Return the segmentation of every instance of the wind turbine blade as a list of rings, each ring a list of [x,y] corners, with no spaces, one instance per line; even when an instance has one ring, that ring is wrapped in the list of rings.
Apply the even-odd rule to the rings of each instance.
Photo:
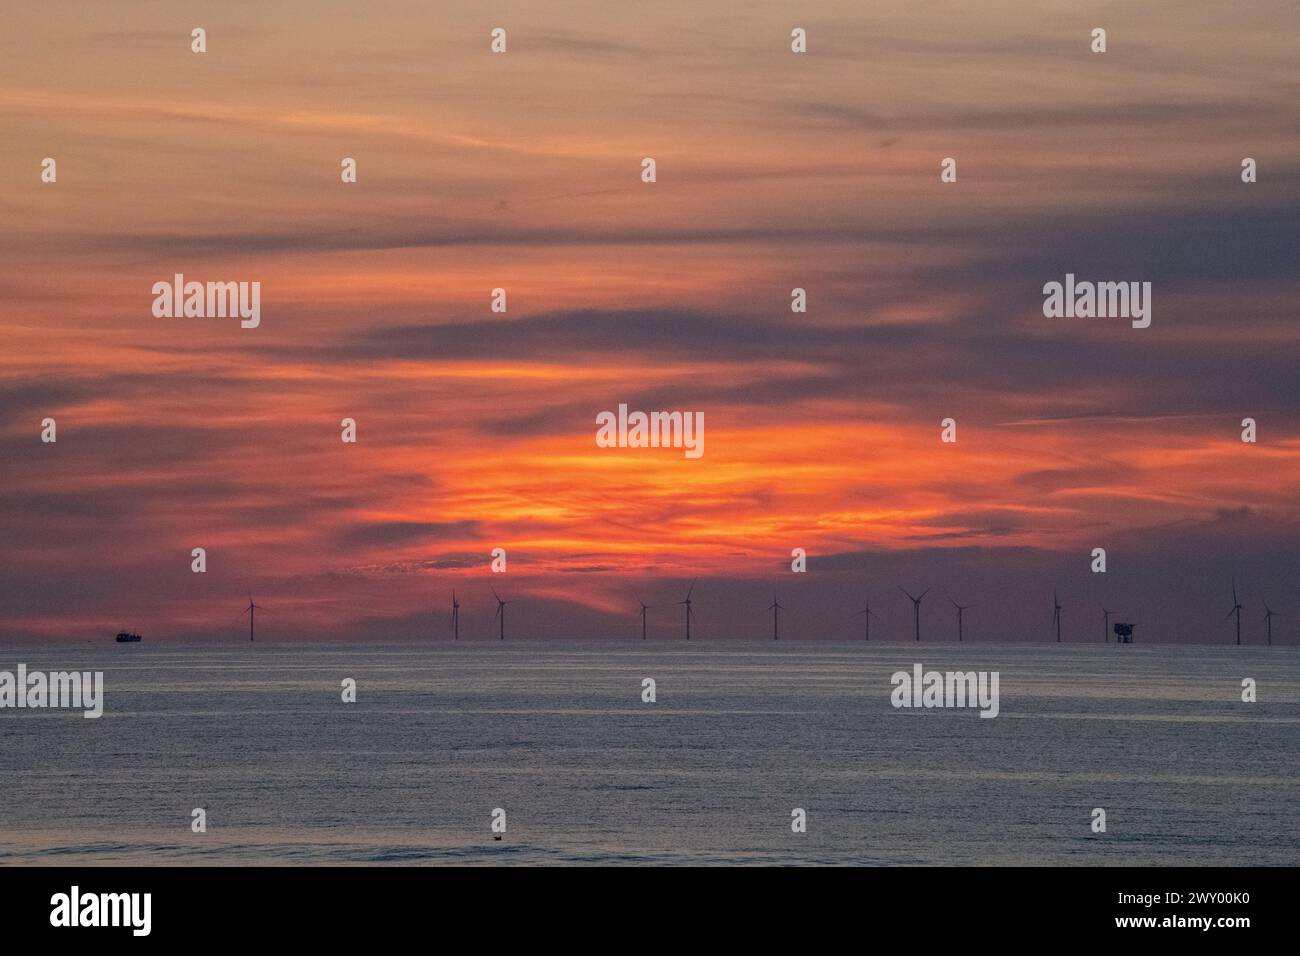
[[[693,591],[693,589],[697,582],[699,578],[694,579],[689,587],[687,592],[686,599],[689,600]]]
[[[918,601],[924,598],[933,588],[928,588],[919,595]]]

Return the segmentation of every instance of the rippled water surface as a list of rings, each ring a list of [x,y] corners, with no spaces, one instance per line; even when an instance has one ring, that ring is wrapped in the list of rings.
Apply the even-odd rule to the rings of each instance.
[[[106,713],[96,721],[68,711],[0,710],[0,863],[421,863],[458,862],[984,864],[1300,864],[1300,649],[1153,646],[657,643],[467,643],[462,644],[0,645],[0,670],[103,670]],[[894,710],[889,676],[918,662],[939,670],[998,670],[1001,715],[981,720],[975,711]],[[500,843],[490,838],[490,813],[505,808],[509,831]],[[1107,833],[1095,836],[1088,828],[1093,807],[1106,808]],[[791,809],[807,809],[808,833],[791,833]],[[1241,680],[1257,680],[1259,703],[1241,703]],[[194,807],[207,809],[208,833],[189,830]],[[344,677],[358,681],[357,704],[339,700]],[[645,677],[657,681],[657,703],[640,700]]]

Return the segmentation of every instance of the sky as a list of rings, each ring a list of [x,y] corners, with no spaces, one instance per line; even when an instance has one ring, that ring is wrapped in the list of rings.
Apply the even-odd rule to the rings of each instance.
[[[911,604],[899,591],[933,589],[923,606],[923,640],[954,640],[956,600],[968,640],[1049,640],[1055,588],[1067,641],[1102,640],[1102,605],[1137,623],[1139,641],[1230,642],[1233,579],[1243,600],[1243,640],[1262,643],[1267,601],[1277,644],[1300,640],[1300,401],[1298,349],[1300,9],[1294,2],[1010,3],[421,3],[10,3],[0,15],[0,637],[93,641],[130,628],[153,640],[244,639],[251,592],[262,639],[448,639],[454,587],[466,641],[494,636],[492,586],[510,601],[508,638],[638,638],[644,599],[652,638],[681,639],[685,590],[694,579],[693,639],[771,639],[771,598],[783,603],[782,639],[861,639],[863,602],[872,602],[872,640],[911,638]],[[618,408],[703,412],[706,454],[596,446],[596,415]],[[153,316],[153,282],[186,279],[261,282],[261,323]],[[1043,286],[1065,278],[1153,283],[1152,321],[1043,317]],[[808,53],[790,52],[792,28],[806,29]],[[340,182],[341,158],[357,160],[357,182]],[[207,30],[207,53],[191,53],[191,29]],[[507,52],[489,51],[492,28],[507,30]],[[1258,182],[1241,182],[1242,158],[1257,160]],[[1257,420],[1258,442],[1241,442],[1242,418]],[[1093,28],[1107,29],[1107,52],[1090,52]],[[794,287],[807,289],[807,313],[790,311]],[[57,182],[41,182],[42,158],[57,160]],[[940,421],[957,421],[957,442],[940,442]],[[357,421],[357,442],[340,441],[341,419]],[[207,572],[191,572],[193,547],[206,548]],[[945,157],[957,159],[957,182],[940,182]],[[806,549],[807,572],[791,571],[791,549]],[[41,442],[43,418],[57,420],[57,442]],[[641,182],[642,158],[656,159],[656,182]],[[496,287],[507,290],[508,312],[489,309]],[[496,547],[508,554],[505,574],[488,569]],[[1106,573],[1090,570],[1095,547],[1107,549]]]

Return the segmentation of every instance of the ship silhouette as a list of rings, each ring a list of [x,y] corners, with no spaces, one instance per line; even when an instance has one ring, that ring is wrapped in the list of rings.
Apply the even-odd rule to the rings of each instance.
[[[140,642],[142,639],[141,635],[125,632],[121,632],[116,635],[116,641],[120,643],[136,642]]]

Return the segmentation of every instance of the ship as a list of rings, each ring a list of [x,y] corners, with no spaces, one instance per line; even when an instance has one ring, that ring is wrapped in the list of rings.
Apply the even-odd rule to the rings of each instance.
[[[142,639],[141,635],[125,632],[121,632],[116,635],[116,641],[119,643],[140,642]]]

